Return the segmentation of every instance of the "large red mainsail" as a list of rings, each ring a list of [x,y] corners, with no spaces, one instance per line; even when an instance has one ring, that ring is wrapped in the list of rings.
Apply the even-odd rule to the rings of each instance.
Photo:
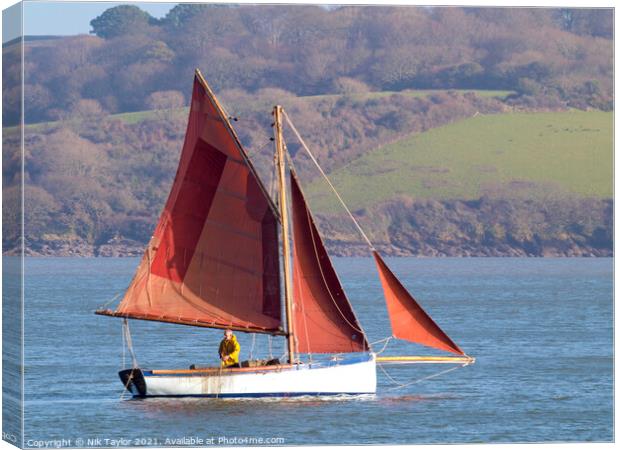
[[[414,299],[391,271],[377,252],[373,251],[375,260],[384,292],[393,333],[395,337],[457,354],[464,355],[464,353],[431,318]]]
[[[277,218],[275,211],[220,106],[202,77],[197,72],[194,84],[188,126],[177,173],[167,202],[142,261],[132,282],[114,315],[126,317],[203,326],[228,327],[248,331],[281,332],[281,312]]]
[[[298,351],[302,353],[333,353],[367,351],[369,347],[365,336],[340,283],[324,246],[295,175],[291,172],[291,181],[293,229],[293,307],[294,325]]]

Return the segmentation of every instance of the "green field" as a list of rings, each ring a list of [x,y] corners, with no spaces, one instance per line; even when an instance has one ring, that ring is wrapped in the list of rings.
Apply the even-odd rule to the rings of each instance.
[[[356,209],[369,206],[402,194],[411,198],[458,199],[475,199],[484,194],[507,197],[516,196],[574,195],[582,197],[611,198],[613,190],[613,113],[595,111],[587,112],[576,112],[480,115],[409,137],[371,152],[330,174],[330,178],[351,209]],[[305,188],[314,206],[323,211],[336,211],[336,202],[322,181],[316,181]]]
[[[180,108],[177,108],[165,110],[151,110],[132,112],[121,113],[110,115],[109,118],[120,120],[127,124],[133,124],[148,120],[160,118],[165,115],[180,114],[186,115],[190,112],[188,107],[184,107]]]

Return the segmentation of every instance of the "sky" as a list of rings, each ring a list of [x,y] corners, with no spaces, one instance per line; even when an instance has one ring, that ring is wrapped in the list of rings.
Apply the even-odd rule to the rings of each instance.
[[[155,17],[159,18],[165,16],[168,11],[178,3],[172,3],[123,2],[97,2],[93,1],[83,2],[37,1],[24,1],[24,35],[66,35],[87,34],[91,31],[90,21],[108,9],[121,4],[134,4]],[[8,23],[5,18],[3,26],[3,42],[13,39],[19,35],[19,27]],[[14,18],[19,16],[13,14]]]

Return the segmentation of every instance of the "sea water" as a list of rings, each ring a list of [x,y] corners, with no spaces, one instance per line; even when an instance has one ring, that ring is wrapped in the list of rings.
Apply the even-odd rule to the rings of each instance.
[[[121,319],[93,315],[93,311],[124,291],[137,265],[139,259],[27,258],[25,264],[25,445],[30,446],[126,447],[136,445],[254,445],[607,441],[613,440],[613,259],[409,258],[387,259],[388,264],[434,319],[466,352],[476,358],[476,364],[426,379],[452,366],[438,365],[386,366],[378,372],[378,395],[350,399],[228,400],[206,399],[127,399],[116,371],[132,363],[122,346]],[[144,368],[186,368],[191,364],[216,364],[221,331],[131,320],[133,342],[139,364]],[[365,258],[335,258],[335,265],[353,306],[372,343],[392,334],[373,261]],[[283,340],[239,334],[243,358],[283,355]],[[383,350],[384,341],[373,344],[384,355],[427,355],[439,353],[413,344],[391,340]]]

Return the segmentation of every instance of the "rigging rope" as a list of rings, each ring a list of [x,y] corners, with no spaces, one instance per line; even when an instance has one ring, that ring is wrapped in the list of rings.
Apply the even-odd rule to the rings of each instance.
[[[289,125],[302,146],[305,150],[314,164],[326,181],[349,216],[360,233],[372,251],[375,251],[376,249],[363,230],[329,179],[308,147],[298,131],[293,124],[285,110],[282,108],[283,115]]]
[[[256,149],[249,149],[253,155],[257,155],[258,154],[266,147],[271,144],[273,143],[269,140],[264,144]],[[247,155],[250,156],[250,154]]]
[[[124,329],[125,328],[121,327],[122,347],[122,353],[121,370],[125,369],[126,365],[126,361],[125,342],[125,336]]]
[[[385,341],[385,343],[381,350],[375,353],[378,355],[385,351],[391,339],[393,339],[393,335],[389,337],[385,338],[370,344],[371,346],[377,343]]]
[[[253,358],[253,354],[256,342],[256,333],[252,333],[252,342],[249,354],[249,359],[252,360]]]
[[[270,172],[269,193],[273,200],[275,205],[279,208],[279,197],[277,194],[277,175],[278,171],[277,162],[277,153],[274,153],[272,160],[272,166]]]
[[[125,369],[125,344],[126,344],[130,352],[132,359],[132,369],[138,368],[138,364],[133,349],[129,327],[127,318],[124,318],[123,322],[122,331],[122,365],[121,369]],[[124,386],[123,390],[120,396],[120,400],[124,399],[127,392],[129,392],[128,387],[131,383],[133,379],[133,369],[129,375],[127,381]]]
[[[120,396],[120,400],[122,400],[124,399],[127,392],[129,392],[128,387],[130,384],[133,378],[133,370],[129,375],[126,383],[124,386],[124,388]]]
[[[465,364],[447,369],[418,379],[412,381],[407,383],[401,383],[396,380],[388,374],[381,364],[377,364],[378,368],[379,367],[389,380],[393,382],[396,386],[387,389],[387,391],[391,391],[404,388],[408,386],[422,382],[442,375],[450,372],[464,367],[469,364]]]
[[[99,307],[99,309],[103,309],[117,299],[122,293],[123,292],[118,292],[113,298]]]
[[[132,341],[127,318],[124,318],[123,323],[123,328],[125,339],[128,349],[129,349],[132,360],[132,368],[138,368],[138,363],[134,352],[133,349]]]

